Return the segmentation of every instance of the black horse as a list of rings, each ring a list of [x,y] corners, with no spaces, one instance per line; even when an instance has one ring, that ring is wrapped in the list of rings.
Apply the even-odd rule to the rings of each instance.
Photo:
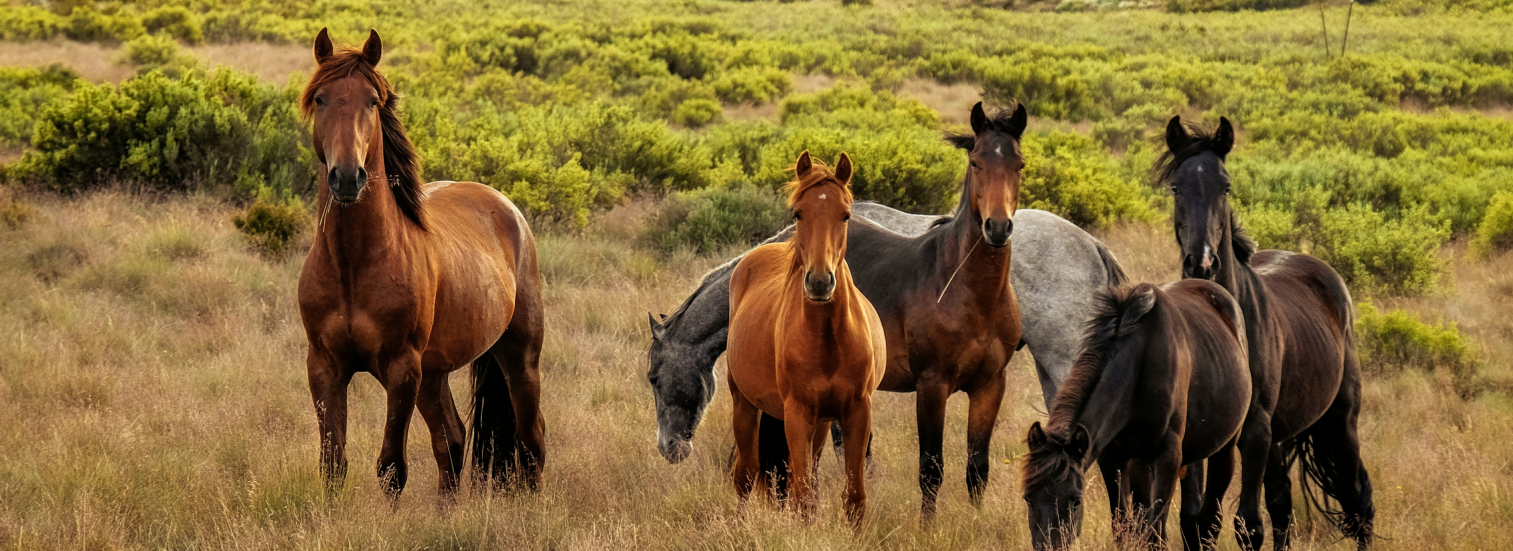
[[[1166,518],[1182,467],[1208,460],[1212,483],[1198,499],[1205,515],[1183,519],[1184,532],[1204,533],[1209,544],[1222,522],[1221,505],[1233,472],[1234,452],[1248,415],[1252,375],[1247,364],[1244,323],[1239,307],[1229,293],[1213,282],[1188,279],[1158,287],[1148,284],[1113,289],[1101,296],[1102,308],[1088,325],[1080,353],[1051,410],[1044,430],[1038,421],[1028,432],[1029,457],[1024,464],[1024,491],[1033,545],[1036,551],[1067,548],[1080,530],[1085,471],[1095,458],[1102,472],[1116,524],[1131,516],[1146,548],[1164,541]],[[1129,503],[1120,485],[1128,487]]]
[[[1238,222],[1228,200],[1231,182],[1223,164],[1234,143],[1234,129],[1223,117],[1216,130],[1188,128],[1175,116],[1166,129],[1167,152],[1157,163],[1158,180],[1172,189],[1175,231],[1182,253],[1182,277],[1209,279],[1221,285],[1235,297],[1244,313],[1252,370],[1263,374],[1255,386],[1256,400],[1251,415],[1270,415],[1270,434],[1249,441],[1269,440],[1269,458],[1264,468],[1242,467],[1242,489],[1236,523],[1237,537],[1242,548],[1259,549],[1264,539],[1258,492],[1247,482],[1263,478],[1276,549],[1288,548],[1292,509],[1290,469],[1294,462],[1301,464],[1305,494],[1330,522],[1365,549],[1373,539],[1374,510],[1371,481],[1361,459],[1357,423],[1361,405],[1361,377],[1353,328],[1354,304],[1342,278],[1326,264],[1313,256],[1277,250],[1258,251]],[[1309,484],[1316,485],[1325,496],[1318,499]]]

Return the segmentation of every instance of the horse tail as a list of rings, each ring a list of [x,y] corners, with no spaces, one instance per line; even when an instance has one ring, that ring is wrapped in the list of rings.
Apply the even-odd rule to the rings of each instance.
[[[486,353],[473,362],[471,369],[473,393],[472,399],[471,444],[472,464],[477,475],[501,482],[514,473],[517,462],[516,428],[517,423],[506,374],[492,353]]]
[[[1302,491],[1312,508],[1320,512],[1327,522],[1348,537],[1361,542],[1368,542],[1373,538],[1374,510],[1373,491],[1369,476],[1363,465],[1351,470],[1357,474],[1348,481],[1341,475],[1345,468],[1327,442],[1332,436],[1318,434],[1310,429],[1283,445],[1289,461],[1299,464],[1299,481]]]
[[[759,422],[758,458],[761,471],[759,475],[767,481],[779,500],[786,500],[787,493],[789,452],[784,422],[763,412]]]
[[[1121,266],[1113,255],[1101,240],[1094,240],[1097,252],[1104,266],[1107,280],[1107,286],[1112,287],[1118,287],[1123,285],[1127,282],[1127,277]]]

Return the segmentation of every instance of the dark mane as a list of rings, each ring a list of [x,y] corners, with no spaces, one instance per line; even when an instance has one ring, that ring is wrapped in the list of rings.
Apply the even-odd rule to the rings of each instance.
[[[1074,459],[1060,446],[1045,446],[1038,449],[1032,445],[1027,456],[1022,462],[1022,490],[1027,493],[1034,489],[1061,482],[1069,477],[1082,472],[1082,464]]]
[[[668,315],[662,322],[663,326],[670,329],[688,310],[695,301],[709,289],[722,281],[728,281],[729,274],[744,256],[742,254],[708,271],[701,280],[699,285],[672,314]]]
[[[366,79],[377,91],[382,105],[380,112],[386,177],[400,210],[421,229],[426,228],[423,204],[425,198],[420,177],[420,159],[404,128],[399,116],[400,94],[394,92],[386,78],[371,64],[364,59],[361,50],[344,48],[336,51],[320,64],[301,95],[300,108],[302,116],[308,120],[313,117],[315,108],[315,92],[327,84],[356,74]]]
[[[1015,114],[1015,109],[999,109],[988,120],[988,129],[1008,134],[1013,134],[1011,121]],[[964,133],[948,133],[944,136],[944,140],[958,148],[970,151],[974,149],[976,136],[971,131]]]
[[[1156,184],[1169,184],[1177,169],[1188,160],[1205,152],[1213,152],[1223,158],[1227,152],[1218,147],[1219,142],[1216,136],[1218,128],[1194,124],[1183,121],[1182,125],[1186,128],[1188,138],[1183,147],[1178,150],[1168,150],[1159,157],[1154,166]]]
[[[1129,287],[1114,287],[1098,295],[1096,313],[1087,324],[1081,347],[1068,376],[1053,402],[1045,432],[1052,438],[1066,438],[1076,424],[1102,375],[1118,337],[1130,334],[1140,326],[1139,320],[1155,306],[1155,287],[1149,284],[1141,284]]]
[[[1257,246],[1255,242],[1250,236],[1237,217],[1231,211],[1231,239],[1233,252],[1237,261],[1242,265],[1248,265],[1253,254],[1256,252]]]

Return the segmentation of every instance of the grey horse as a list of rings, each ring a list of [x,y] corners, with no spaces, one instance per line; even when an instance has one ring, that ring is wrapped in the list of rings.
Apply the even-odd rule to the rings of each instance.
[[[1013,216],[1011,280],[1020,304],[1023,344],[1031,350],[1047,408],[1070,370],[1087,320],[1094,314],[1096,294],[1110,286],[1122,284],[1125,277],[1117,261],[1101,242],[1061,217],[1042,210],[1020,209]],[[691,440],[716,389],[714,366],[726,347],[729,306],[729,278],[739,256],[711,270],[691,296],[671,315],[649,318],[654,340],[648,353],[650,365],[648,379],[654,390],[658,423],[658,450],[668,462],[679,463],[692,452]],[[853,231],[891,231],[910,236],[920,235],[933,225],[948,219],[937,216],[909,214],[876,203],[856,202],[852,214],[872,223],[853,224]],[[764,242],[784,241],[791,233],[791,227]],[[866,262],[848,256],[848,263]]]

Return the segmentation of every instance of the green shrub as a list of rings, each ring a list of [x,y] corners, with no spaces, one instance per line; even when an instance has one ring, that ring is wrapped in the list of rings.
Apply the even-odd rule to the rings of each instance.
[[[745,67],[721,72],[711,84],[720,100],[730,103],[765,103],[779,98],[788,93],[792,86],[791,77],[787,71],[773,67]]]
[[[265,253],[276,257],[284,254],[291,242],[311,224],[310,217],[303,203],[297,196],[289,195],[280,198],[269,188],[265,188],[245,212],[233,218],[233,224],[255,248]]]
[[[118,62],[138,67],[138,74],[145,74],[156,70],[171,78],[176,78],[182,75],[184,71],[198,64],[198,60],[191,55],[184,53],[175,39],[166,34],[155,34],[153,35],[143,35],[126,42],[120,55]]]
[[[62,24],[61,18],[46,10],[35,6],[8,6],[0,12],[0,40],[11,41],[19,41],[45,40],[57,36]]]
[[[672,115],[672,119],[679,124],[695,128],[704,126],[721,118],[723,111],[721,105],[717,102],[705,99],[690,99],[681,103]]]
[[[753,186],[716,187],[672,195],[663,200],[649,222],[643,239],[663,250],[670,252],[685,247],[701,253],[717,252],[730,245],[754,243],[772,235],[785,226],[789,218],[788,211],[782,199],[774,191]]]
[[[62,23],[61,28],[65,36],[73,40],[91,42],[121,42],[133,39],[146,33],[145,28],[137,17],[124,13],[105,13],[88,6],[81,6],[74,9]]]
[[[1497,194],[1493,197],[1484,217],[1471,242],[1472,249],[1477,253],[1483,256],[1489,256],[1494,253],[1513,248],[1513,192],[1505,191]]]
[[[147,33],[163,33],[177,39],[193,44],[197,44],[205,40],[200,19],[196,14],[181,6],[161,6],[145,13],[141,18],[141,22]]]
[[[1081,134],[1062,132],[1033,132],[1026,135],[1022,145],[1026,163],[1021,175],[1020,206],[1050,211],[1081,226],[1107,228],[1117,221],[1155,222],[1159,217],[1151,202],[1151,191],[1134,180],[1125,180],[1115,175],[1116,169],[1094,140]]]
[[[1308,4],[1308,0],[1167,0],[1166,6],[1169,11],[1180,13],[1217,11],[1263,10],[1296,8]]]
[[[31,68],[0,68],[0,145],[19,147],[30,142],[37,117],[46,105],[68,95],[79,80],[78,74],[65,66],[56,63],[43,69]]]
[[[23,156],[16,171],[24,178],[42,181],[65,194],[112,180],[123,180],[166,191],[226,185],[245,195],[265,182],[286,189],[312,177],[310,158],[291,142],[308,142],[308,134],[293,113],[292,93],[256,83],[256,78],[223,70],[207,75],[195,71],[173,80],[156,71],[124,81],[119,87],[108,85],[80,86],[72,96],[50,103],[41,113],[31,142],[34,149]]]
[[[1459,331],[1455,323],[1426,323],[1404,310],[1396,309],[1383,313],[1369,302],[1360,302],[1358,308],[1360,313],[1355,324],[1362,369],[1369,375],[1385,375],[1411,369],[1444,374],[1457,393],[1469,398],[1475,391],[1477,374],[1481,364],[1471,339]]]

